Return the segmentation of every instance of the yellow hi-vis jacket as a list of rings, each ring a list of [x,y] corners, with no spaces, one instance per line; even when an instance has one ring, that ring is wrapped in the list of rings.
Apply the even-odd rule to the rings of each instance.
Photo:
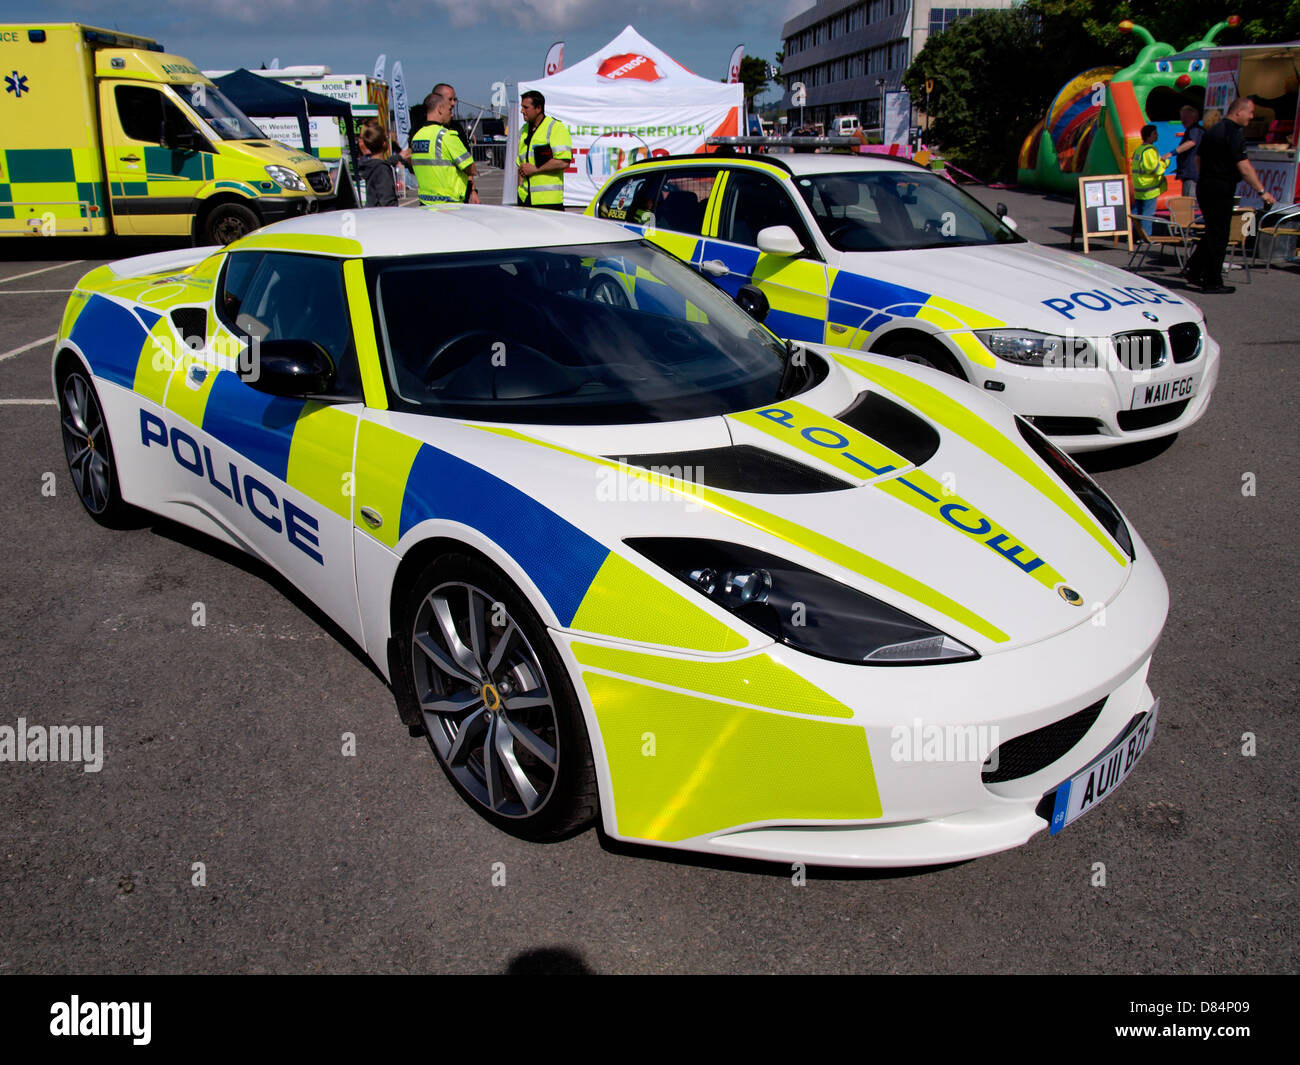
[[[521,130],[516,164],[521,166],[525,163],[540,165],[553,158],[572,159],[573,155],[570,135],[564,124],[549,116],[544,116],[535,128],[527,125]],[[530,206],[546,206],[563,205],[563,172],[536,174],[518,185],[518,199],[520,204]],[[539,149],[543,149],[541,163],[537,159]]]
[[[1153,144],[1140,146],[1134,153],[1131,172],[1134,198],[1140,200],[1148,200],[1160,194],[1162,181],[1162,161],[1158,150]]]
[[[431,124],[422,128],[411,140],[411,162],[417,178],[419,199],[422,205],[465,201],[469,183],[467,172],[473,164],[472,157],[456,132],[445,126]]]

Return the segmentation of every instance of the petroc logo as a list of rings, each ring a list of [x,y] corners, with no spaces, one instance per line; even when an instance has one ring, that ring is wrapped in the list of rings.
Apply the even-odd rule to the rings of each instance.
[[[630,78],[650,82],[661,80],[664,76],[649,57],[634,53],[624,53],[604,59],[598,69],[598,76],[611,80]]]

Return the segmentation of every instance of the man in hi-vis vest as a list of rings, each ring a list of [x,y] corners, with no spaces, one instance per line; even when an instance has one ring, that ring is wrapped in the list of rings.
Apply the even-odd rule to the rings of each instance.
[[[525,124],[521,129],[517,158],[519,205],[563,211],[563,175],[573,157],[570,135],[563,123],[545,115],[545,98],[540,92],[530,90],[521,96],[521,114]]]
[[[465,203],[469,189],[469,179],[477,172],[472,157],[455,131],[447,127],[452,113],[450,101],[439,93],[431,93],[425,100],[426,114],[430,124],[422,128],[411,140],[411,164],[417,177],[420,203],[425,206],[451,202]]]

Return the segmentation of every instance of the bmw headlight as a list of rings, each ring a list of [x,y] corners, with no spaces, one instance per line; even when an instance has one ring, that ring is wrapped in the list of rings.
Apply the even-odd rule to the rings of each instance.
[[[1026,330],[1004,329],[975,330],[976,335],[997,358],[1019,365],[1064,367],[1076,367],[1091,353],[1091,347],[1085,339],[1077,337],[1067,337]]]
[[[902,611],[821,574],[762,551],[730,543],[692,538],[633,538],[625,543],[713,602],[786,645],[815,656],[836,661],[874,665],[902,665],[972,660],[979,655],[961,642]]]
[[[268,165],[264,169],[273,180],[284,188],[295,191],[307,191],[307,186],[301,175],[286,167],[275,165]]]

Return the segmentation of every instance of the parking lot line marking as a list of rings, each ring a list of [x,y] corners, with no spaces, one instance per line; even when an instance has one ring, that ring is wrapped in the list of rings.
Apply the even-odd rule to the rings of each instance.
[[[52,334],[22,346],[0,354],[0,362],[51,342],[57,337],[57,334]]]
[[[71,288],[61,288],[59,289],[33,290],[10,290],[0,289],[0,295],[13,294],[34,294],[57,293],[67,293],[75,290]]]
[[[10,277],[0,278],[0,283],[8,282],[54,270],[61,269],[65,267],[79,264],[84,262],[84,260],[76,260],[47,267]]]
[[[25,406],[56,405],[56,400],[52,398],[17,398],[7,399],[0,399],[0,406]]]

